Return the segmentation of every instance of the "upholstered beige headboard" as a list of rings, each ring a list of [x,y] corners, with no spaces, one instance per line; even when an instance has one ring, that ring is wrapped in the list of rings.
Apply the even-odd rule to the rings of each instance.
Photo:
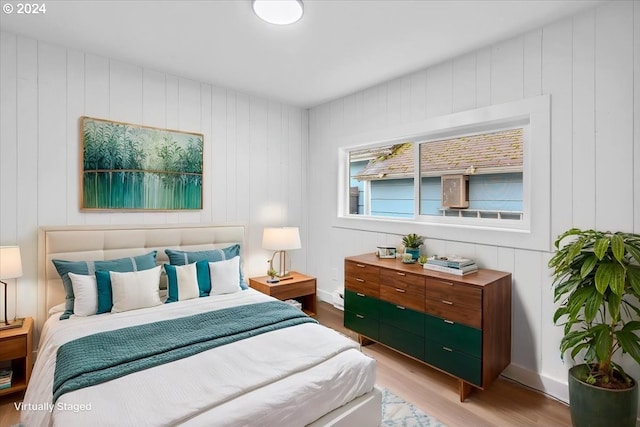
[[[157,261],[158,265],[169,262],[164,249],[197,250],[204,250],[224,247],[237,242],[244,248],[245,238],[245,227],[241,225],[205,225],[199,224],[183,225],[149,225],[137,226],[127,225],[115,226],[109,225],[44,227],[39,230],[38,261],[38,302],[39,312],[37,322],[38,332],[47,317],[48,309],[65,301],[65,296],[62,282],[51,260],[58,259],[75,261],[86,260],[104,260],[141,255],[157,249]]]

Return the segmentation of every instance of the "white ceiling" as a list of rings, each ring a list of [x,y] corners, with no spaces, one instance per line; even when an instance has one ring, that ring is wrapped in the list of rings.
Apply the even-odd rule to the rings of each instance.
[[[222,86],[308,108],[533,29],[596,5],[600,1],[528,0],[445,0],[304,0],[305,14],[298,23],[281,27],[265,23],[253,14],[250,0],[207,1],[182,0],[148,1],[48,0],[45,15],[0,14],[0,29],[200,81]]]

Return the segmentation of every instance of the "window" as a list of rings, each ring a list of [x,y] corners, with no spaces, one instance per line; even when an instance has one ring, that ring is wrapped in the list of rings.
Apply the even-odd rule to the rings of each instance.
[[[347,144],[361,143],[339,149],[341,189],[338,204],[338,216],[334,222],[335,226],[396,234],[416,231],[416,224],[423,225],[418,230],[427,237],[544,250],[550,249],[550,96],[544,96],[457,113],[368,133],[370,140],[384,142],[371,143],[346,137]],[[388,225],[381,229],[381,221]]]
[[[471,218],[487,218],[511,220],[522,220],[523,148],[523,128],[514,128],[501,131],[460,136],[417,143],[420,154],[419,215]],[[349,214],[395,218],[415,218],[415,157],[416,143],[407,141],[394,144],[361,148],[349,151]]]

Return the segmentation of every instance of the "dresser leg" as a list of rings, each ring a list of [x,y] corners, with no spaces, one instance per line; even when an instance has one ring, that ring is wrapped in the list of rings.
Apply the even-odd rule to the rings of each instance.
[[[460,402],[464,402],[464,401],[469,394],[470,394],[473,389],[473,387],[469,384],[463,381],[464,380],[459,380],[459,390]]]
[[[358,341],[361,346],[364,346],[369,345],[374,343],[376,342],[362,335],[358,334]]]

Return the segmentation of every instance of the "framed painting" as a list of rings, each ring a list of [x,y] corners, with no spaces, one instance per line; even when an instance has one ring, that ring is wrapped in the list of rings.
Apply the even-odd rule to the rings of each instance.
[[[202,209],[203,150],[203,134],[164,129],[87,117],[81,117],[82,148],[81,205],[81,210],[193,210]]]

